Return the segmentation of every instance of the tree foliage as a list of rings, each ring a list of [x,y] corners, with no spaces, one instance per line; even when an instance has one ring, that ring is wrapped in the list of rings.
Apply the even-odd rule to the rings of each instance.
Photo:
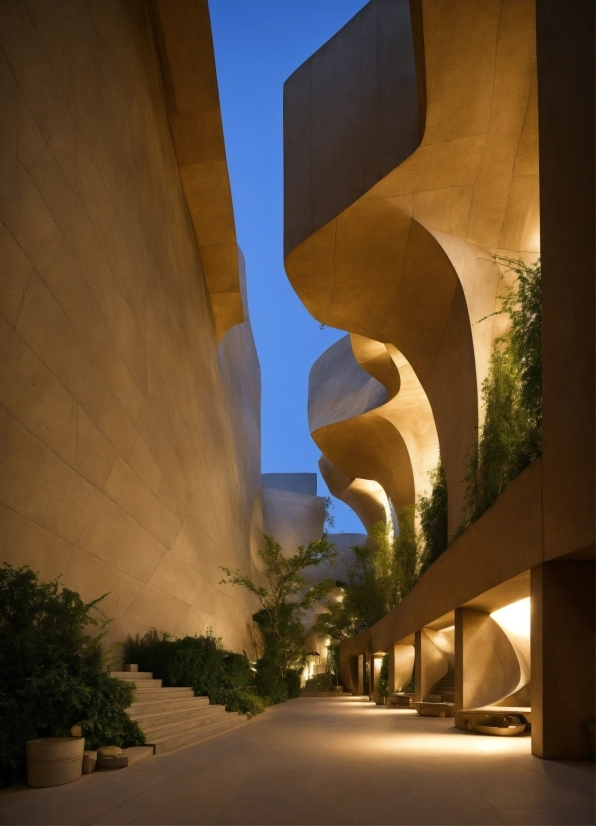
[[[420,545],[415,528],[415,507],[410,505],[399,514],[399,534],[393,537],[384,521],[371,527],[369,544],[352,546],[353,560],[347,571],[347,575],[342,602],[327,602],[327,612],[318,616],[314,630],[321,636],[329,636],[334,640],[339,641],[373,625],[401,602],[414,586],[420,575]]]
[[[307,638],[301,619],[306,609],[329,594],[335,584],[333,580],[324,580],[309,588],[301,572],[307,568],[333,561],[336,555],[335,547],[324,535],[321,540],[311,542],[306,546],[299,546],[295,554],[288,557],[284,555],[280,544],[272,536],[264,535],[264,547],[258,551],[264,563],[264,573],[265,585],[260,584],[241,572],[222,567],[226,577],[221,583],[241,586],[256,596],[262,608],[252,616],[261,631],[265,651],[257,664],[257,685],[259,692],[278,703],[300,690],[296,680],[296,672],[304,666],[305,658],[304,648]]]
[[[41,583],[34,572],[26,566],[16,569],[5,563],[0,570],[0,785],[7,785],[22,781],[25,769],[25,741],[39,737],[68,736],[73,725],[81,725],[88,749],[103,745],[128,746],[142,744],[144,740],[141,730],[125,711],[134,699],[134,686],[129,682],[112,678],[109,673],[109,654],[103,646],[108,621],[96,610],[103,597],[86,604],[77,593],[55,582]]]

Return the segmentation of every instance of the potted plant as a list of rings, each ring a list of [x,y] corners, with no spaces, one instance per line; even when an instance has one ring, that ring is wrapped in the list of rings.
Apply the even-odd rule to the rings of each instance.
[[[81,736],[67,736],[65,737],[50,737],[31,740],[26,742],[27,784],[32,787],[48,787],[62,785],[73,782],[81,777],[83,765],[83,757],[85,745],[85,738]]]
[[[0,755],[0,787],[27,781],[34,786],[62,785],[81,776],[85,746],[91,750],[103,745],[131,746],[144,744],[144,737],[138,726],[125,712],[134,699],[134,686],[131,682],[112,678],[109,671],[110,655],[103,647],[107,621],[97,610],[98,599],[86,604],[77,593],[55,582],[43,583],[27,566],[17,569],[4,562],[0,567]]]

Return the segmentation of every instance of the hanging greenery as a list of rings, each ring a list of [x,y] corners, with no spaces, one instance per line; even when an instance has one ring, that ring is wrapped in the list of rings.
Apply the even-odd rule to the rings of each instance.
[[[485,417],[476,448],[471,452],[465,480],[467,487],[463,522],[456,535],[460,534],[490,507],[509,484],[542,453],[542,398],[541,267],[539,258],[533,265],[496,255],[495,260],[517,274],[514,286],[509,288],[502,300],[502,308],[492,315],[507,314],[512,324],[507,333],[495,340],[491,356],[488,374],[482,386],[482,395]]]
[[[448,507],[447,482],[444,470],[440,461],[436,468],[428,474],[432,485],[429,497],[420,497],[417,507],[420,518],[421,543],[422,547],[421,558],[421,574],[444,552],[448,545]]]

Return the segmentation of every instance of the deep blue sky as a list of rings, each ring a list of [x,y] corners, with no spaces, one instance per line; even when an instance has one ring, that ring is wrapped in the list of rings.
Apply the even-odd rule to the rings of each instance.
[[[329,328],[320,330],[316,321],[310,316],[290,286],[283,269],[283,197],[282,108],[283,83],[290,74],[365,5],[366,0],[209,0],[227,155],[235,213],[237,238],[246,260],[250,314],[262,372],[262,472],[316,472],[320,453],[309,434],[307,419],[308,374],[312,364],[323,351],[345,333]],[[362,524],[351,510],[335,499],[335,531],[363,531]],[[327,495],[327,488],[319,475],[319,495]]]

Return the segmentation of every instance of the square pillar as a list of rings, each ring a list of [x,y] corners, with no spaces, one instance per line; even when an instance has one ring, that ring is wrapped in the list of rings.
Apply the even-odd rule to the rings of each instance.
[[[554,560],[535,567],[531,572],[531,596],[532,752],[537,756],[548,759],[590,759],[590,749],[586,723],[595,721],[595,583],[595,565],[593,561],[560,561]]]
[[[445,658],[432,642],[425,630],[421,628],[415,635],[415,702],[421,702],[429,693],[433,686],[447,671],[447,664]]]
[[[388,649],[388,694],[390,695],[396,691],[395,682],[395,650],[398,646],[391,645]]]
[[[415,646],[411,644],[396,644],[390,647],[388,664],[389,668],[389,694],[403,690],[411,680],[415,657]]]
[[[466,658],[466,647],[473,625],[474,617],[469,615],[479,613],[465,608],[458,608],[455,612],[455,623],[454,646],[455,657],[454,690],[454,713],[469,707],[471,702],[469,680],[466,682],[466,670],[473,668],[470,658]]]
[[[359,654],[358,657],[358,677],[357,692],[360,697],[364,694],[364,687],[365,677],[364,673],[365,669],[365,654]]]

